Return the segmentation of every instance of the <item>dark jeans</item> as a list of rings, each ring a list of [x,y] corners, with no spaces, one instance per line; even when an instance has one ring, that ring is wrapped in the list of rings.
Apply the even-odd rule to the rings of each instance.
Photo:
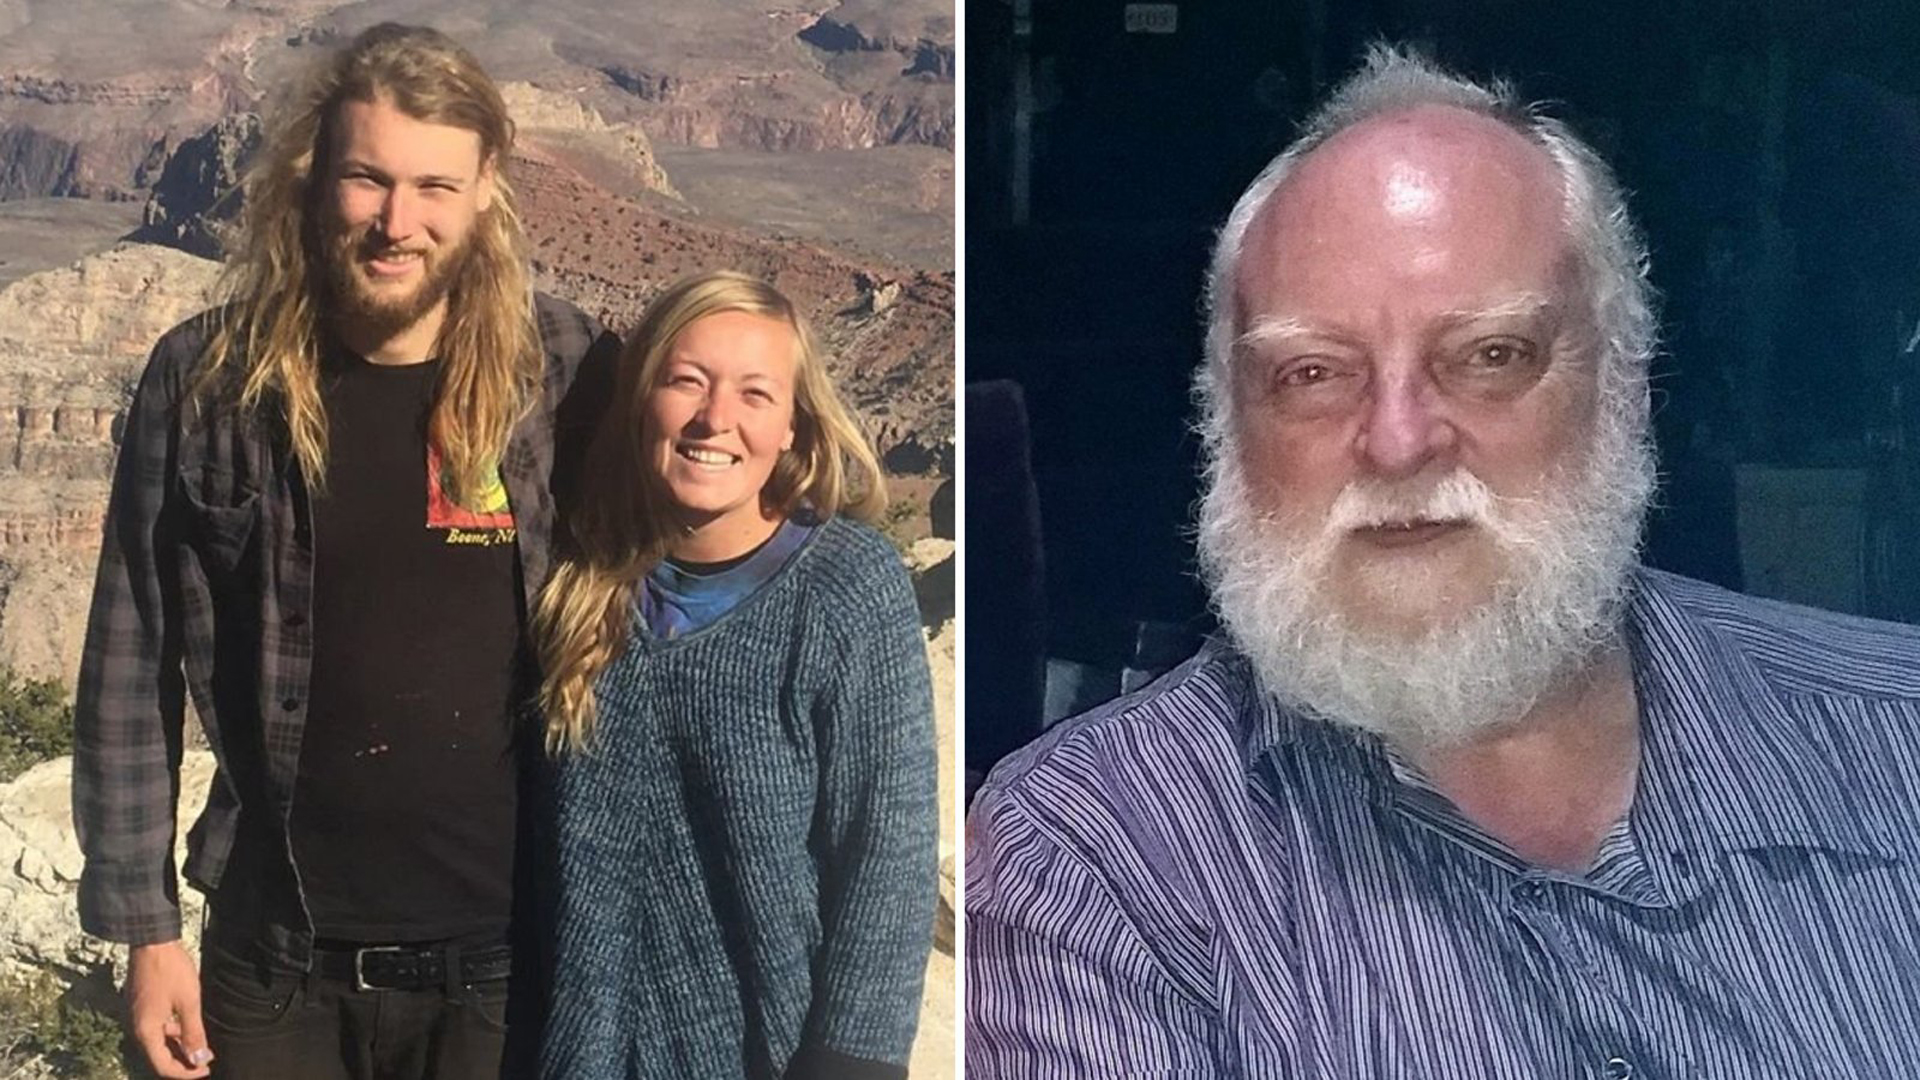
[[[402,991],[356,991],[351,982],[293,971],[276,970],[210,939],[203,945],[201,967],[203,1017],[215,1059],[212,1075],[220,1080],[494,1080],[501,1076],[506,1038],[508,980],[461,986]]]

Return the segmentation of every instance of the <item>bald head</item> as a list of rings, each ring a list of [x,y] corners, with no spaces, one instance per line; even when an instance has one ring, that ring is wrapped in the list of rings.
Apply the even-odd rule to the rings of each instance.
[[[1300,321],[1303,307],[1317,307],[1341,324],[1327,329],[1361,332],[1378,316],[1366,306],[1387,295],[1431,294],[1444,311],[1454,284],[1471,283],[1495,303],[1546,301],[1528,294],[1531,281],[1565,278],[1571,250],[1564,181],[1551,156],[1503,122],[1452,106],[1420,105],[1363,121],[1335,135],[1303,158],[1258,209],[1248,227],[1232,283],[1234,338],[1243,339],[1257,312],[1271,323]]]

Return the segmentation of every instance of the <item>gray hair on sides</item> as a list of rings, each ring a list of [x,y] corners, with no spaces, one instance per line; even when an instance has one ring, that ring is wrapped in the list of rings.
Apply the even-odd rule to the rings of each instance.
[[[1302,159],[1339,133],[1369,119],[1422,106],[1445,106],[1472,112],[1504,124],[1541,149],[1555,162],[1564,184],[1564,218],[1589,296],[1590,316],[1602,351],[1597,364],[1601,423],[1613,430],[1603,433],[1630,443],[1646,440],[1649,416],[1647,372],[1657,346],[1657,328],[1646,246],[1627,211],[1624,192],[1605,161],[1562,122],[1527,103],[1503,80],[1484,85],[1447,71],[1411,49],[1377,43],[1369,47],[1360,69],[1336,87],[1324,104],[1305,121],[1301,135],[1269,163],[1240,197],[1220,230],[1212,254],[1204,298],[1206,324],[1205,359],[1196,374],[1193,389],[1206,478],[1215,479],[1221,457],[1232,450],[1229,368],[1238,327],[1234,290],[1239,261],[1252,222]]]

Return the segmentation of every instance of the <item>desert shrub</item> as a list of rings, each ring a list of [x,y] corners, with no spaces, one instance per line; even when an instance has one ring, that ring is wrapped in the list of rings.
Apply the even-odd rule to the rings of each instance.
[[[0,782],[11,780],[35,764],[72,752],[73,709],[64,688],[55,680],[22,679],[9,669],[0,669]]]
[[[919,508],[912,502],[905,499],[896,499],[889,502],[875,526],[892,544],[896,550],[904,556],[911,550],[913,542],[911,536]]]
[[[123,1080],[127,1075],[123,1062],[121,1029],[116,1020],[81,1002],[62,996],[59,981],[46,973],[20,983],[0,982],[0,1076],[49,1076],[79,1080]]]

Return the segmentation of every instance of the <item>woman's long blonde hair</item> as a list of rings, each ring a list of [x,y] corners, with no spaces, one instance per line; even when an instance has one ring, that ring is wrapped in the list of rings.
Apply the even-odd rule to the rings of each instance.
[[[310,490],[324,489],[329,431],[318,384],[326,331],[326,237],[324,180],[338,112],[344,103],[386,101],[413,119],[474,131],[480,137],[482,162],[494,170],[494,199],[473,225],[471,254],[449,293],[448,314],[436,348],[442,364],[429,430],[459,501],[469,504],[492,480],[512,429],[539,386],[545,364],[534,314],[523,236],[506,170],[515,130],[499,91],[472,55],[437,30],[386,23],[366,30],[314,72],[280,105],[246,179],[241,225],[222,279],[223,306],[196,380],[197,397],[221,387],[236,387],[240,408],[250,410],[270,401],[278,408]]]
[[[555,753],[586,747],[595,718],[592,684],[600,672],[624,647],[630,628],[630,607],[637,582],[662,559],[672,532],[670,512],[644,448],[647,402],[678,336],[697,320],[723,312],[743,312],[777,320],[791,327],[795,338],[794,446],[781,454],[761,495],[763,507],[784,517],[806,504],[823,519],[838,512],[871,521],[885,506],[884,480],[876,457],[860,427],[838,397],[806,323],[791,301],[768,283],[738,272],[718,271],[690,277],[671,286],[648,307],[621,357],[613,399],[586,452],[567,545],[540,597],[533,625],[544,678],[540,699],[547,719],[547,745]]]

